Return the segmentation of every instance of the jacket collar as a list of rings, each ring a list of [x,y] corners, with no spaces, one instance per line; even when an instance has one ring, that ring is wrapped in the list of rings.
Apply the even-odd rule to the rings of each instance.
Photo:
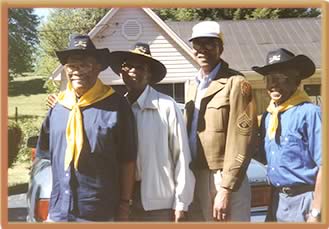
[[[221,59],[221,66],[215,78],[211,82],[204,96],[205,97],[211,96],[221,90],[226,85],[229,75],[230,74],[227,74],[229,67],[228,63]]]
[[[158,103],[159,103],[158,99],[158,95],[156,90],[151,87],[152,86],[147,85],[142,93],[134,104],[138,104],[141,110],[148,109],[158,109],[159,107]]]
[[[228,63],[221,59],[220,62],[220,68],[216,75],[209,85],[205,94],[204,97],[206,97],[210,96],[214,94],[220,90],[223,89],[227,82],[229,77],[232,75],[230,74],[229,73],[229,67]],[[196,81],[194,79],[189,85],[188,91],[187,94],[187,98],[190,99],[194,100],[196,96],[198,86]]]

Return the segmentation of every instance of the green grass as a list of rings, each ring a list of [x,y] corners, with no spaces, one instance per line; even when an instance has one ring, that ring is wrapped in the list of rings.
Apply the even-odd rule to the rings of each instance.
[[[27,183],[29,179],[29,175],[31,166],[31,162],[25,161],[18,161],[12,166],[13,167],[8,169],[8,186],[11,187],[26,183]]]
[[[29,173],[31,165],[30,150],[26,145],[27,139],[33,135],[37,135],[43,120],[47,113],[47,109],[45,101],[47,96],[46,90],[43,86],[45,82],[45,77],[35,76],[26,76],[24,77],[20,77],[9,83],[8,92],[8,113],[9,119],[15,120],[16,112],[17,110],[17,121],[23,132],[23,138],[20,151],[16,162],[12,167],[8,169],[8,185],[10,187],[28,182],[29,178]]]
[[[32,77],[21,77],[14,80],[14,81],[9,83],[8,98],[8,113],[9,117],[14,117],[16,108],[17,108],[18,116],[39,116],[44,117],[47,111],[46,103],[45,102],[47,95],[46,91],[43,87],[45,80],[44,78],[36,76],[37,77]]]

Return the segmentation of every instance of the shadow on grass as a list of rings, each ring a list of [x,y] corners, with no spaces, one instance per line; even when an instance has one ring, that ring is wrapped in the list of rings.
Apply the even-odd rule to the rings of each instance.
[[[20,115],[17,117],[17,121],[24,121],[32,119],[44,118],[44,116],[38,115]],[[14,121],[15,121],[15,117],[13,116],[8,116],[8,119]]]
[[[28,189],[28,183],[21,183],[23,184],[19,184],[13,185],[8,187],[8,195],[15,195],[23,193],[26,193]]]
[[[46,90],[43,86],[46,80],[44,79],[30,79],[32,80],[18,81],[13,81],[9,82],[8,92],[8,96],[16,96],[23,95],[27,96],[30,95],[34,95],[44,93],[46,93]]]

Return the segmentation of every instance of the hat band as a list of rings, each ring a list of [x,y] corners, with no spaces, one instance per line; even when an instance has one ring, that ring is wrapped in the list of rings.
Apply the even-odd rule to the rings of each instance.
[[[135,50],[130,50],[131,52],[137,54],[142,55],[147,57],[152,58],[152,56],[143,52],[142,52],[138,49],[133,49]]]

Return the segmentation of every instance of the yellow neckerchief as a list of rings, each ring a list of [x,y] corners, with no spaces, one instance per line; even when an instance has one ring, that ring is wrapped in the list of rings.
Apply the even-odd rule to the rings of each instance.
[[[268,112],[272,114],[270,120],[268,130],[269,138],[272,139],[275,137],[276,131],[279,123],[278,116],[279,113],[287,110],[303,102],[309,102],[311,101],[307,94],[303,91],[299,89],[297,89],[291,97],[279,106],[275,106],[274,101],[275,100],[271,100],[269,105],[267,109]]]
[[[66,129],[66,136],[67,146],[65,156],[65,160],[64,169],[66,170],[69,166],[72,160],[74,160],[74,166],[76,170],[78,167],[78,161],[79,157],[83,144],[83,127],[82,116],[80,108],[85,107],[92,104],[97,102],[107,97],[113,95],[114,91],[112,87],[104,85],[98,78],[95,85],[90,89],[77,101],[76,95],[70,81],[68,81],[67,88],[65,91],[60,93],[58,97],[58,102],[67,108],[71,110],[70,112]]]

